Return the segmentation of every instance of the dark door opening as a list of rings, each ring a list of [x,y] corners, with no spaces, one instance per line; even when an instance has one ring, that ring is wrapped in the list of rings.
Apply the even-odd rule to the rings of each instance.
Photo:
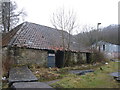
[[[55,63],[56,67],[61,68],[63,65],[64,53],[63,51],[57,51],[55,55]]]
[[[91,53],[86,53],[86,60],[88,61],[85,61],[89,64],[91,60]]]
[[[105,45],[103,45],[103,51],[105,51]]]

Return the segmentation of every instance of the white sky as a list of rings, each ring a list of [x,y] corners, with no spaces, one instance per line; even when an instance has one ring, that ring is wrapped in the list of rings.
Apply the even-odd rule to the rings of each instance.
[[[120,0],[12,0],[17,2],[18,8],[24,8],[28,15],[25,20],[31,22],[47,26],[53,27],[50,22],[50,15],[57,9],[64,6],[65,8],[69,9],[73,9],[77,14],[77,19],[80,25],[85,25],[85,24],[94,26],[95,27],[98,25],[96,24],[100,22],[101,24],[100,26],[102,27],[107,26],[111,24],[118,24],[118,3]]]

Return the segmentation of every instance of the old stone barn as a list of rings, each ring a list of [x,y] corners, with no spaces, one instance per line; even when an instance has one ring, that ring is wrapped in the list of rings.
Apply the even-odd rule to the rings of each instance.
[[[75,42],[75,38],[71,35],[69,36],[71,37],[69,50],[67,49],[68,47],[68,33],[64,31],[64,44],[65,46],[63,50],[62,39],[62,32],[63,31],[52,28],[46,26],[40,25],[33,23],[28,22],[24,22],[16,27],[8,33],[2,38],[2,45],[3,49],[2,53],[3,55],[3,59],[2,57],[3,62],[7,60],[10,62],[12,62],[14,64],[23,64],[21,65],[28,64],[26,65],[33,64],[37,64],[41,66],[48,67],[58,67],[67,66],[84,63],[89,63],[90,52],[87,50],[83,48],[79,48],[78,44]]]

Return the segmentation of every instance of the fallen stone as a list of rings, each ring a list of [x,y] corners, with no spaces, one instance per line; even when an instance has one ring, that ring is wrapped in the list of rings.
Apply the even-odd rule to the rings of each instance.
[[[19,67],[15,67],[10,69],[9,76],[9,81],[8,79],[9,83],[20,82],[24,82],[37,81],[38,80],[33,74],[30,70],[30,68],[29,70],[27,66],[21,66]]]
[[[94,72],[94,70],[72,70],[68,72],[79,75],[85,75],[87,73]]]
[[[117,78],[120,77],[120,72],[112,72],[114,73],[110,73],[110,75]]]
[[[47,88],[53,88],[47,84],[40,82],[16,82],[18,83],[13,83],[11,87],[12,88],[16,90],[21,90],[22,88],[22,90],[26,89],[24,90],[28,89],[29,90],[30,89],[31,90],[31,88],[34,90],[38,89],[39,90],[40,88],[44,88],[42,89]],[[51,89],[54,90],[56,89]]]
[[[120,77],[119,77],[117,78],[115,79],[120,82]]]

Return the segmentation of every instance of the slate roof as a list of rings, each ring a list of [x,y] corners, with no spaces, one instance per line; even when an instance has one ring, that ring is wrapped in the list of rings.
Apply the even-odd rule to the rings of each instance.
[[[2,38],[2,46],[6,46],[8,45],[13,46],[17,45],[17,47],[22,47],[24,46],[28,48],[39,49],[57,50],[63,50],[62,43],[62,32],[63,31],[59,30],[49,27],[37,24],[28,22],[25,22],[19,25],[8,33]],[[73,51],[78,51],[79,49],[77,43],[75,42],[75,38],[71,36],[71,43],[70,50]],[[64,31],[65,43],[65,47],[67,48],[65,48],[67,51],[68,40],[68,38],[67,40],[69,34],[68,33]],[[83,52],[89,52],[85,50],[84,50]]]
[[[119,44],[112,43],[107,41],[101,40],[97,42],[98,45],[102,45],[109,44],[113,45],[117,45]],[[97,43],[92,44],[95,45]]]

